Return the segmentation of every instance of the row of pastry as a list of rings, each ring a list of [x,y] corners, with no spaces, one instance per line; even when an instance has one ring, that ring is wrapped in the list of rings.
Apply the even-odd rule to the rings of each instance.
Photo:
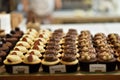
[[[14,68],[9,66],[21,65],[25,65],[25,64],[31,68],[30,65],[38,65],[37,68],[38,70],[41,62],[40,56],[41,58],[43,52],[44,53],[45,51],[44,46],[45,48],[45,43],[46,45],[48,38],[49,40],[50,32],[51,31],[45,30],[41,30],[38,32],[34,29],[28,29],[24,34],[19,40],[16,44],[14,48],[10,52],[4,61],[5,67],[6,67],[6,71],[12,73],[12,69]],[[30,69],[30,72],[35,72],[35,71]]]
[[[43,71],[48,72],[49,72],[49,68],[50,66],[61,65],[59,64],[65,65],[66,71],[67,72],[73,72],[77,71],[78,67],[80,67],[80,70],[83,71],[90,71],[90,65],[95,64],[101,64],[106,66],[106,71],[115,71],[117,62],[120,67],[119,60],[119,51],[120,47],[119,46],[120,42],[119,39],[119,35],[115,34],[112,33],[108,35],[108,37],[103,33],[98,33],[93,36],[88,30],[81,31],[79,35],[78,34],[76,30],[77,29],[69,29],[67,33],[65,34],[62,29],[58,29],[53,32],[53,33],[48,30],[41,30],[38,32],[34,29],[28,29],[16,44],[14,48],[10,52],[8,56],[6,58],[4,62],[4,63],[9,73],[10,68],[6,66],[10,65],[14,66],[19,65],[29,66],[30,70],[30,72],[38,72],[38,68],[39,70],[41,63]]]
[[[17,42],[22,36],[24,34],[23,31],[22,31],[17,27],[13,30],[11,30],[9,34],[1,35],[0,33],[0,65],[3,65],[3,62],[6,57],[10,51],[12,49],[13,49]]]

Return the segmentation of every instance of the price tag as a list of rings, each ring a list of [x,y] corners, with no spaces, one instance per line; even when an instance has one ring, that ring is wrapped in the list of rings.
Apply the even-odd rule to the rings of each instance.
[[[66,72],[66,70],[65,65],[57,65],[55,66],[50,66],[49,69],[50,73],[54,73],[61,72]]]
[[[106,72],[106,65],[104,64],[91,64],[89,67],[90,72]]]
[[[5,33],[9,33],[11,29],[11,21],[10,14],[0,14],[0,29],[1,29],[5,30]]]
[[[19,74],[22,73],[29,73],[29,66],[13,66],[13,72],[14,74],[18,74],[19,72]]]

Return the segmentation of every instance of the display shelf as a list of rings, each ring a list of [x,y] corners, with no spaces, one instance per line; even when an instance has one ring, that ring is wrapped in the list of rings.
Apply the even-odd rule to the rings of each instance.
[[[120,17],[74,17],[72,18],[68,17],[70,18],[59,17],[58,18],[54,18],[54,19],[53,23],[57,24],[66,23],[64,24],[69,23],[92,23],[90,22],[94,23],[98,22],[96,23],[104,22],[102,23],[107,22],[119,22],[120,21]]]
[[[120,15],[116,13],[117,14],[113,13],[115,14],[100,14],[93,12],[81,12],[80,10],[66,11],[62,10],[64,11],[58,11],[54,12],[53,16],[52,14],[54,21],[53,19],[53,23],[57,24],[66,23],[92,23],[90,22],[94,23],[99,22],[97,23],[102,22],[119,22],[120,20]]]
[[[23,80],[48,80],[46,79],[53,80],[63,80],[61,79],[66,80],[81,80],[79,79],[84,80],[107,80],[111,79],[112,80],[116,80],[120,79],[120,72],[116,72],[115,74],[115,72],[109,73],[88,73],[82,72],[79,72],[75,73],[70,73],[56,74],[41,73],[29,74],[16,74],[18,75],[8,74],[0,75],[0,80],[18,80],[16,79]]]
[[[110,80],[108,79],[115,80],[119,80],[120,78],[120,71],[109,72],[103,73],[96,73],[82,72],[78,70],[77,72],[73,73],[63,73],[51,74],[42,72],[42,71],[37,73],[31,74],[9,74],[5,72],[1,73],[0,74],[0,80],[18,80],[16,79],[21,80],[49,80],[47,79],[52,80]],[[46,29],[51,28],[49,29],[54,30],[58,28],[64,28],[65,33],[69,28],[74,28],[78,30],[79,33],[82,30],[86,29],[90,30],[93,34],[99,32],[103,32],[107,34],[111,32],[116,32],[117,30],[117,33],[120,29],[119,24],[120,26],[120,23],[113,23],[115,24],[109,23],[103,23],[105,24],[101,23],[103,24],[79,24],[71,25],[73,24],[65,25],[41,25],[41,28]],[[25,24],[23,24],[25,23],[21,24],[20,28],[25,31]],[[112,28],[115,27],[114,29]]]
[[[77,72],[73,73],[57,73],[53,74],[47,73],[41,71],[37,73],[31,74],[11,74],[4,72],[0,74],[0,80],[18,80],[16,79],[23,80],[49,80],[47,79],[52,80],[107,80],[111,79],[112,80],[116,80],[120,79],[120,71],[109,72],[101,73],[100,72],[94,73],[86,72],[82,72],[78,70]]]

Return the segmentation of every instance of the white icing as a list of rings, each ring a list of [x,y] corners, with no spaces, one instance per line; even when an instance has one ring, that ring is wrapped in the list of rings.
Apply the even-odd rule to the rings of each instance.
[[[15,47],[14,50],[17,51],[15,49],[18,48],[19,50],[20,51],[24,53],[28,52],[29,51],[25,48],[27,47],[21,46],[15,46]]]
[[[29,62],[28,59],[29,55],[27,54],[26,54],[24,59],[23,62],[27,64],[36,64],[41,62],[41,61],[38,56],[34,55],[31,55],[33,60],[31,61],[33,62]]]
[[[21,51],[14,51],[14,50],[10,52],[10,56],[11,54],[14,55],[11,53],[15,53],[13,52],[17,53],[15,54],[22,58],[24,57],[23,53]]]
[[[17,45],[22,44],[24,47],[29,48],[30,48],[30,44],[28,42],[22,41],[18,41],[20,42],[17,42],[16,46],[19,46]]]
[[[27,37],[26,36],[32,40],[36,39],[34,38],[36,37],[31,35],[25,34],[24,33],[23,37]]]
[[[4,64],[15,64],[23,62],[22,61],[22,59],[17,55],[8,55],[4,61]],[[9,59],[11,62],[8,62]]]
[[[36,54],[38,57],[42,57],[42,53],[41,55],[40,51],[36,50],[29,50],[27,54],[28,54],[33,51],[35,56]]]

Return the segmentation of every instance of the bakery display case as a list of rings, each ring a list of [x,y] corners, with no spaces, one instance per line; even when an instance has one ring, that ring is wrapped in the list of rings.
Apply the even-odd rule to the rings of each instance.
[[[73,80],[73,79],[77,80],[81,79],[88,80],[93,79],[104,80],[109,79],[118,80],[120,76],[119,68],[114,68],[114,70],[105,72],[100,72],[98,71],[102,71],[103,68],[104,70],[104,64],[102,68],[102,69],[93,70],[96,72],[91,72],[81,71],[79,67],[76,68],[78,68],[76,72],[76,69],[71,68],[68,67],[68,71],[74,70],[74,71],[70,73],[71,72],[61,72],[58,70],[57,72],[53,73],[49,73],[45,71],[45,73],[42,69],[42,67],[46,68],[47,67],[45,66],[40,66],[40,68],[39,72],[32,73],[31,70],[29,74],[27,73],[21,72],[17,74],[13,74],[10,72],[9,74],[10,69],[10,65],[8,66],[6,66],[6,61],[4,66],[1,66],[0,71],[2,70],[4,71],[0,73],[0,79],[5,80],[9,79],[10,80],[15,80],[19,78],[20,79],[27,79],[31,80],[36,79],[36,80],[40,79],[45,80],[49,78],[51,80],[57,79],[59,80],[64,79],[68,79]],[[84,31],[88,30],[92,33],[91,34],[95,36],[95,34],[100,33],[105,33],[103,34],[107,35],[111,33],[115,33],[119,34],[119,23],[96,23],[91,24],[87,23],[88,24],[65,24],[61,25],[57,24],[53,25],[41,25],[41,29],[51,29],[52,32],[56,31],[60,32],[60,34],[55,32],[54,36],[57,35],[60,37],[61,31],[62,29],[65,34],[70,33],[66,36],[69,36],[69,34],[74,35],[74,38],[77,30],[78,35],[82,34],[79,32],[82,32],[83,35],[85,33],[81,31]],[[16,32],[15,31],[11,31],[11,34],[15,36],[12,37],[18,36],[19,39],[24,41],[24,40],[29,42],[30,43],[28,44],[24,43],[24,46],[26,46],[27,49],[36,49],[36,47],[32,46],[31,47],[33,48],[30,48],[29,44],[31,44],[32,44],[32,42],[26,38],[27,39],[23,38],[26,36],[28,36],[28,34],[24,34],[19,30],[21,30],[25,33],[29,33],[29,38],[34,39],[35,35],[36,37],[37,32],[33,30],[26,30],[25,23],[25,21],[24,21],[19,25],[20,29],[16,28]],[[21,65],[24,66],[30,66],[30,64],[34,65],[33,64],[29,62],[26,62],[26,60],[25,63]],[[64,60],[61,62],[66,64],[63,65],[67,65],[65,61],[67,57],[63,56],[64,57],[60,59]],[[19,35],[17,33],[21,33],[21,35],[25,35],[25,36],[20,39]],[[17,58],[19,56],[15,56],[17,57],[14,57],[17,62],[18,59],[19,63],[21,59]],[[48,53],[46,53],[46,55],[52,51],[49,51],[49,48],[51,48],[51,46],[49,46],[46,48],[48,49]],[[74,60],[75,58],[73,56],[69,56],[69,59]],[[16,45],[20,46],[21,44],[23,45],[23,43],[20,42],[16,44]],[[45,61],[49,59],[49,56],[44,57]],[[31,68],[32,71],[36,70],[38,68],[32,67],[34,68]],[[14,54],[18,51],[13,51],[15,52],[11,52],[8,54]],[[16,50],[20,49],[20,47],[15,47],[14,50]],[[65,41],[66,43],[68,39],[69,41],[69,37],[66,37]],[[39,59],[34,56],[35,60],[39,61]],[[5,59],[11,59],[12,56],[10,56]],[[38,44],[38,43],[37,39],[35,39],[37,41],[34,44]],[[94,68],[96,67],[94,65],[93,64],[92,70]],[[97,65],[98,67],[97,66],[96,68],[100,67],[102,65]],[[24,58],[27,59],[27,57],[32,57],[26,55],[26,58]],[[56,60],[55,56],[51,57],[50,58],[54,58]],[[5,70],[5,65],[6,67],[7,72],[3,70]],[[30,35],[34,35],[34,37],[30,37]],[[89,32],[85,32],[86,36],[88,33]],[[66,49],[65,44],[63,49]],[[28,53],[34,52],[34,51],[29,50],[31,51]],[[81,35],[80,40],[85,36],[82,37]],[[53,40],[51,36],[51,41],[55,40],[54,39]],[[72,42],[73,40],[73,43],[75,39],[74,39],[70,41]],[[100,37],[99,35],[99,38],[96,38],[96,40],[99,39]],[[52,44],[53,45],[50,41],[47,42],[50,42],[50,45]],[[57,49],[54,46],[54,49],[52,50]],[[54,51],[51,52],[57,54]],[[46,64],[44,61],[42,64]],[[10,37],[10,35],[6,35],[9,37]],[[41,37],[41,34],[38,35]],[[36,54],[38,52],[36,51],[35,51]],[[46,63],[49,64],[53,64],[51,63]],[[57,44],[53,44],[56,45],[57,47]],[[54,66],[52,69],[55,68]],[[81,42],[80,42],[81,44],[83,43]],[[30,58],[29,58],[30,60],[32,59]],[[113,34],[112,36],[114,37]],[[46,38],[47,40],[47,35]],[[59,37],[54,37],[57,38]],[[83,40],[84,41],[86,38]],[[111,38],[110,40],[112,41]],[[40,45],[41,45],[41,43],[39,44]],[[70,44],[73,45],[75,44]],[[88,45],[87,43],[86,46]],[[20,52],[19,55],[21,54]],[[14,64],[17,65],[19,64]],[[69,66],[72,67],[74,66]],[[114,29],[113,27],[114,25]],[[71,33],[72,30],[72,34]],[[49,33],[48,31],[47,33]],[[44,34],[46,34],[45,32]],[[57,40],[59,40],[58,38]],[[101,39],[103,40],[105,39]],[[44,42],[46,42],[45,40]],[[101,41],[103,42],[105,41]],[[65,55],[64,53],[63,55]],[[82,57],[81,59],[83,59]],[[87,59],[89,59],[88,57]],[[71,64],[70,62],[69,64]],[[37,65],[35,66],[37,67]],[[80,64],[79,66],[81,66]],[[73,67],[75,68],[75,66]],[[21,68],[20,66],[19,68]],[[44,69],[46,70],[48,69]],[[17,34],[14,34],[15,33]],[[61,36],[62,38],[62,35]],[[101,36],[102,38],[102,35]],[[76,60],[75,61],[76,63]]]

